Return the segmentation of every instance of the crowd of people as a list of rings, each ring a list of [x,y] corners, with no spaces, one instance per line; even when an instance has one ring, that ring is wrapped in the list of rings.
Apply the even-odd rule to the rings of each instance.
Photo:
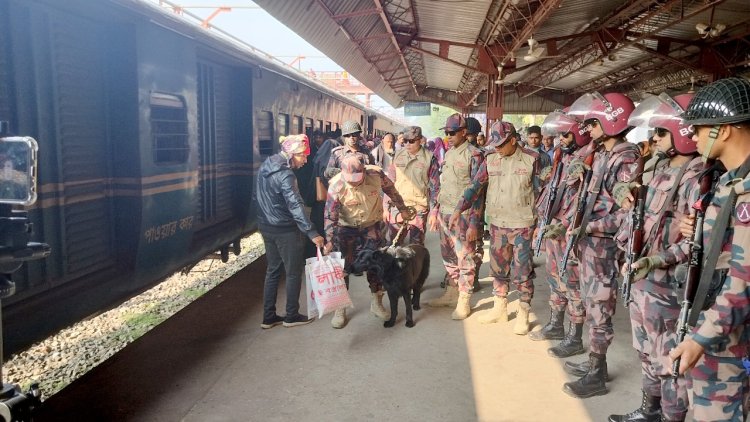
[[[508,322],[508,298],[512,284],[520,297],[513,332],[536,340],[560,340],[547,353],[560,359],[588,352],[588,360],[564,363],[565,370],[579,378],[562,386],[565,392],[580,399],[608,393],[607,353],[615,334],[612,322],[620,288],[630,291],[625,300],[631,319],[633,344],[642,367],[642,404],[630,414],[610,416],[609,421],[683,421],[691,405],[694,420],[744,420],[749,404],[750,330],[746,330],[750,309],[750,182],[750,81],[731,77],[712,83],[692,94],[650,96],[637,105],[623,93],[586,93],[562,111],[551,112],[540,126],[528,127],[523,137],[510,122],[496,120],[485,134],[478,120],[455,113],[444,123],[444,137],[427,140],[416,125],[372,143],[362,138],[362,128],[355,120],[343,123],[339,139],[316,133],[311,144],[303,134],[281,137],[281,152],[264,162],[258,182],[259,226],[266,245],[268,265],[264,295],[264,328],[299,325],[311,321],[297,312],[303,259],[298,247],[303,233],[325,253],[339,250],[349,263],[361,250],[379,248],[392,241],[400,225],[407,225],[401,244],[424,244],[426,230],[439,232],[445,291],[428,306],[453,308],[451,319],[462,320],[472,315],[471,295],[480,288],[478,272],[488,242],[494,306],[477,317],[481,324]],[[530,304],[534,294],[533,242],[536,238],[545,252],[550,316],[541,329],[529,333]],[[384,320],[390,316],[382,303],[382,282],[368,273],[372,314]],[[282,268],[286,268],[287,317],[276,315],[276,292]],[[637,146],[624,138],[633,127],[650,128],[652,139]],[[346,311],[337,310],[330,322],[335,329],[347,326]],[[588,348],[582,340],[584,329],[588,331]]]

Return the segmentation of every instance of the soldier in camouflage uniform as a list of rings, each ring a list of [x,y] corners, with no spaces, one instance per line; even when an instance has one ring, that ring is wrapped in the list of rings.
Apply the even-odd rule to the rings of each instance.
[[[640,257],[630,269],[624,267],[622,271],[634,271],[629,309],[633,334],[633,346],[638,352],[642,365],[642,379],[643,393],[641,407],[627,414],[609,416],[609,422],[631,422],[684,421],[688,404],[686,383],[681,377],[676,384],[672,382],[669,351],[677,345],[677,327],[681,307],[677,287],[681,281],[676,278],[676,266],[689,260],[690,246],[679,230],[679,221],[689,214],[699,194],[698,177],[704,166],[680,116],[692,97],[692,93],[673,97],[664,94],[643,100],[629,117],[630,126],[651,127],[655,129],[654,137],[659,161],[648,185],[644,204],[643,249]],[[629,183],[615,185],[614,196],[623,209],[631,209],[634,201]],[[626,250],[629,237],[633,235],[632,218],[622,228],[616,237],[620,247]]]
[[[693,367],[688,373],[688,382],[692,384],[690,399],[695,421],[743,421],[748,412],[748,374],[742,363],[747,363],[750,345],[750,270],[750,256],[746,253],[750,245],[750,176],[742,176],[750,157],[750,81],[740,78],[729,78],[719,80],[700,89],[690,103],[684,116],[686,123],[693,125],[694,135],[698,150],[705,159],[718,159],[728,170],[715,185],[713,198],[706,211],[703,229],[704,260],[714,247],[721,247],[715,269],[708,279],[712,286],[722,286],[716,289],[701,313],[694,329],[670,355],[673,360],[680,357],[680,374]],[[730,212],[725,233],[712,233],[723,208]],[[688,232],[692,222],[688,221],[681,229]]]
[[[571,208],[575,207],[579,181],[571,185],[566,184],[564,178],[571,160],[580,159],[581,149],[590,143],[591,137],[580,122],[571,116],[559,111],[548,115],[541,128],[543,133],[548,136],[555,136],[562,134],[554,155],[559,162],[561,170],[551,169],[551,172],[562,171],[557,186],[556,198],[551,205],[552,218],[542,233],[546,255],[547,280],[550,286],[550,321],[539,330],[532,332],[529,336],[533,341],[550,340],[563,340],[557,345],[548,349],[548,354],[555,357],[564,358],[583,353],[582,332],[586,314],[581,298],[578,265],[577,261],[569,261],[566,274],[561,278],[557,267],[565,246],[564,234],[570,224]],[[538,203],[540,218],[546,213],[547,196],[552,188],[551,182],[546,185]],[[570,321],[568,333],[564,332],[564,315],[567,309]]]
[[[485,209],[486,205],[483,198],[481,206],[482,217],[479,221],[479,225],[477,228],[478,234],[475,246],[475,252],[473,258],[475,265],[475,271],[473,285],[473,292],[481,291],[481,285],[479,281],[479,274],[481,266],[483,262],[484,250],[484,237],[483,235],[485,231]],[[482,134],[482,127],[480,122],[476,118],[470,117],[466,117],[467,138],[467,142],[481,150],[483,147],[478,144],[479,135]]]
[[[341,171],[341,163],[345,157],[352,155],[357,156],[364,165],[376,165],[375,160],[367,149],[360,145],[362,129],[359,123],[353,120],[349,120],[344,122],[342,126],[342,133],[343,145],[335,148],[331,151],[328,165],[324,173],[325,178],[329,180]]]
[[[514,330],[517,335],[525,335],[528,331],[528,316],[534,289],[532,275],[531,239],[535,222],[534,204],[540,188],[538,154],[518,146],[519,135],[511,123],[496,120],[492,126],[487,147],[495,150],[488,154],[457,205],[448,225],[452,227],[459,221],[461,213],[471,207],[486,189],[486,210],[490,231],[490,253],[494,300],[492,309],[479,318],[480,323],[507,322],[507,310],[509,283],[511,279],[521,295]]]
[[[613,238],[627,215],[616,203],[612,194],[615,184],[619,182],[632,182],[636,176],[635,172],[640,156],[637,146],[626,141],[625,136],[630,129],[626,122],[634,107],[633,102],[623,94],[613,93],[603,95],[594,93],[584,95],[571,105],[569,113],[575,115],[584,113],[584,122],[593,140],[581,153],[585,156],[593,153],[592,178],[587,187],[589,194],[581,226],[568,229],[568,242],[577,239],[581,290],[587,312],[587,320],[589,327],[590,349],[589,360],[581,364],[566,363],[564,367],[567,372],[582,377],[576,381],[565,383],[563,390],[574,397],[584,398],[608,393],[605,383],[607,376],[606,352],[614,337],[614,332],[611,318],[615,313],[617,282],[620,253]],[[569,164],[569,183],[573,183],[585,173],[585,161],[575,160]]]
[[[436,227],[439,223],[443,262],[450,278],[444,294],[427,305],[435,307],[456,306],[451,318],[458,320],[465,319],[471,313],[470,300],[475,269],[475,263],[473,259],[481,214],[481,198],[476,199],[469,209],[462,213],[457,224],[452,228],[448,227],[449,219],[466,187],[476,175],[484,159],[483,152],[466,141],[466,124],[464,118],[457,113],[448,117],[444,130],[450,138],[451,148],[446,152],[440,177],[440,188],[437,207],[439,214],[435,221],[429,221],[430,227]]]
[[[424,245],[426,225],[429,211],[431,220],[436,221],[438,213],[437,206],[437,196],[440,184],[439,178],[440,174],[439,164],[433,154],[421,145],[422,137],[421,127],[411,126],[405,129],[404,134],[405,146],[397,152],[392,161],[388,174],[393,176],[396,189],[401,195],[406,205],[414,207],[417,212],[415,217],[408,224],[403,233],[399,243],[404,245],[415,244]],[[390,240],[395,238],[400,227],[397,208],[391,205],[390,200],[386,200],[386,207],[389,211],[388,227]]]
[[[390,180],[378,166],[363,165],[358,156],[351,155],[341,160],[342,171],[330,181],[325,211],[325,234],[329,242],[326,246],[326,251],[339,250],[347,263],[351,262],[362,249],[375,249],[383,246],[382,193],[386,193],[396,208],[402,212],[402,219],[406,214],[406,206]],[[368,271],[367,277],[371,292],[371,313],[386,321],[391,315],[382,305],[383,290],[381,281]],[[333,328],[342,328],[346,323],[345,308],[335,311],[332,323]],[[348,274],[345,281],[348,287]]]

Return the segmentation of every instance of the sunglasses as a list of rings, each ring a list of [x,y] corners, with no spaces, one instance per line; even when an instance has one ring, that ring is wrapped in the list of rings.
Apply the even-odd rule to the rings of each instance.
[[[657,128],[659,127],[655,128],[655,134],[659,136],[661,138],[666,137],[669,132],[666,128]]]
[[[409,140],[405,140],[405,142],[411,144],[417,143],[421,140],[417,139],[411,139]]]
[[[354,132],[356,133],[347,134],[349,135],[344,135],[344,137],[359,137],[361,133],[359,132]]]

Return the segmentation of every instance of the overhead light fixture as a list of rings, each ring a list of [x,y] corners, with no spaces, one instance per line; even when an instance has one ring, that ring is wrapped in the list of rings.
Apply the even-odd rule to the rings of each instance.
[[[613,62],[617,60],[618,56],[614,53],[610,53],[608,56],[608,60],[613,61]]]
[[[713,38],[717,37],[726,29],[726,25],[719,23],[710,25],[703,23],[697,23],[695,28],[699,35],[703,38]]]

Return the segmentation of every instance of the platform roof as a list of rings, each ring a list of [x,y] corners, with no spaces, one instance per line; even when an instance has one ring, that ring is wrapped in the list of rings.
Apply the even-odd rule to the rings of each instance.
[[[408,101],[429,101],[468,111],[484,111],[488,105],[501,105],[501,112],[547,112],[568,104],[584,91],[625,92],[636,100],[652,93],[685,91],[723,76],[750,74],[750,1],[744,0],[316,0],[254,0],[257,4],[319,49],[393,106],[397,107]],[[707,35],[700,35],[696,27],[708,26]],[[537,43],[529,52],[529,38]]]

